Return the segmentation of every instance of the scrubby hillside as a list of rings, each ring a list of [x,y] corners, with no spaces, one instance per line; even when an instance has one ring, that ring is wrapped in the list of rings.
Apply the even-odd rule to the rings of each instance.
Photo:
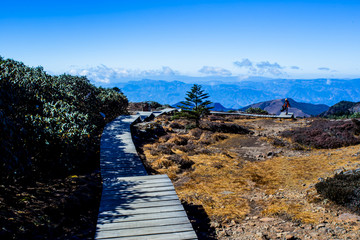
[[[91,218],[94,213],[96,222],[98,184],[100,180],[96,170],[98,164],[99,136],[105,123],[120,114],[125,113],[128,103],[127,98],[117,89],[107,89],[95,87],[86,78],[67,75],[53,76],[49,75],[40,67],[34,68],[25,66],[22,62],[0,58],[0,194],[0,239],[64,239],[74,237],[80,232],[81,238],[91,236]]]
[[[227,116],[208,116],[197,129],[187,120],[174,120],[164,115],[148,125],[139,124],[136,139],[143,139],[144,142],[139,141],[140,151],[148,170],[155,173],[166,174],[172,179],[178,195],[188,212],[189,217],[200,239],[358,239],[360,227],[359,178],[360,167],[359,122],[350,120],[342,121],[306,119],[284,120]]]
[[[348,117],[352,117],[350,116],[360,112],[360,103],[351,102],[347,101],[342,101],[338,103],[337,103],[329,108],[328,110],[320,114],[319,116],[324,117],[331,118]],[[354,115],[357,117],[359,116]]]

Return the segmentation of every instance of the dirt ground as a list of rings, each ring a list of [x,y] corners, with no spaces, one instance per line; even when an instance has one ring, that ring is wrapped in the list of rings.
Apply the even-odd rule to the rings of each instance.
[[[214,118],[210,121],[221,123],[236,124],[251,130],[252,134],[222,133],[212,133],[207,131],[187,130],[188,123],[177,119],[177,125],[167,117],[156,120],[149,128],[154,128],[154,124],[161,125],[165,132],[162,137],[137,136],[139,151],[149,172],[167,174],[172,180],[179,196],[200,239],[360,239],[360,216],[351,209],[336,204],[318,194],[315,188],[315,184],[339,172],[360,168],[360,145],[333,149],[322,150],[299,147],[289,139],[280,137],[281,132],[295,128],[307,126],[314,119],[287,120],[250,118]],[[145,132],[143,124],[141,132]]]

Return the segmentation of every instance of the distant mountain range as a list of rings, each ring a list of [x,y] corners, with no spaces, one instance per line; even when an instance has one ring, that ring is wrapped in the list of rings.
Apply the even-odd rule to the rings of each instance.
[[[298,102],[290,98],[288,98],[290,105],[289,112],[293,112],[295,117],[305,117],[316,116],[328,110],[329,106],[322,104],[314,104]],[[265,110],[271,114],[280,114],[280,111],[284,103],[285,99],[277,99],[275,100],[267,101],[254,104],[248,106],[241,109],[243,111],[251,107],[254,108],[260,108],[264,110]]]
[[[276,99],[291,98],[298,102],[317,104],[325,104],[330,106],[343,100],[355,102],[360,101],[360,79],[345,80],[339,79],[317,79],[305,80],[273,79],[264,79],[261,81],[247,80],[236,82],[221,82],[212,80],[210,83],[202,82],[203,89],[210,95],[210,101],[220,103],[227,108],[237,109],[252,104]],[[149,101],[155,101],[164,104],[169,104],[171,105],[184,100],[186,92],[190,90],[193,84],[176,81],[149,80],[147,79],[139,81],[131,81],[124,83],[118,83],[115,85],[122,90],[129,100],[134,102]]]
[[[212,107],[211,111],[221,111],[225,112],[230,110],[234,110],[235,109],[225,108],[222,104],[218,103],[213,103],[207,106]],[[183,105],[179,102],[177,103],[172,105],[172,107],[179,108],[180,108],[179,106]]]

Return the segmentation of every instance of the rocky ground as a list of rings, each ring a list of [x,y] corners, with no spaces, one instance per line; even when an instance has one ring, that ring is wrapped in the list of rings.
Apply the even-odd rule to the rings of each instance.
[[[359,145],[333,149],[314,149],[299,145],[280,135],[283,131],[307,126],[313,119],[287,120],[264,119],[230,118],[211,117],[206,121],[218,124],[233,124],[241,126],[252,132],[246,134],[233,132],[226,130],[213,131],[192,129],[191,123],[180,120],[174,121],[167,117],[139,126],[135,132],[135,137],[140,153],[149,171],[155,174],[160,173],[167,173],[173,181],[177,192],[185,207],[200,239],[360,239],[360,224],[359,209],[334,203],[317,192],[315,184],[337,173],[360,169],[360,149]],[[228,125],[229,129],[235,127]]]

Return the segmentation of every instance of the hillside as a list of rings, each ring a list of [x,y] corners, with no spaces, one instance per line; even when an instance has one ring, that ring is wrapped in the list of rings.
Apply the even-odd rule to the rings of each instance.
[[[327,105],[321,104],[314,104],[298,102],[290,98],[288,98],[291,107],[289,108],[289,112],[290,112],[294,113],[295,117],[306,117],[315,116],[325,111],[329,108]],[[275,100],[262,102],[250,105],[241,109],[242,110],[244,111],[249,108],[260,108],[264,110],[265,110],[271,114],[280,114],[281,107],[283,106],[284,102],[285,99],[277,99]]]
[[[294,99],[299,102],[318,104],[325,104],[330,106],[343,100],[356,102],[360,100],[360,83],[359,79],[348,80],[334,79],[312,79],[308,80],[294,79],[269,79],[258,81],[253,79],[239,80],[230,77],[226,83],[226,78],[222,78],[222,82],[211,79],[207,80],[194,78],[192,82],[200,82],[206,92],[209,93],[212,102],[220,102],[224,107],[236,109],[252,104],[286,97]],[[183,100],[186,93],[191,88],[192,84],[179,81],[171,81],[153,80],[145,79],[147,80],[132,81],[116,84],[132,102],[155,101],[164,104],[168,104],[172,105]]]
[[[337,103],[329,108],[328,110],[320,114],[320,116],[324,117],[339,116],[347,116],[357,112],[360,112],[360,103],[351,102],[347,101],[342,101],[338,103]]]

